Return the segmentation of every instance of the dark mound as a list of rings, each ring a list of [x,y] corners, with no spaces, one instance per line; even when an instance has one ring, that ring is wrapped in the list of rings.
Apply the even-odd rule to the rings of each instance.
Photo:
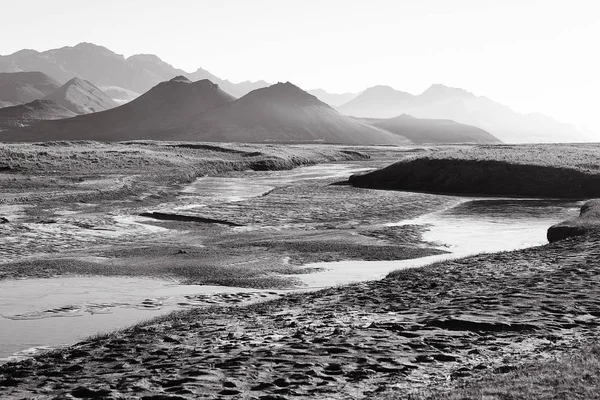
[[[342,115],[326,104],[291,83],[287,82],[256,90],[233,102],[200,115],[189,124],[189,132],[177,139],[187,140],[258,142],[316,142],[354,144],[390,144],[411,143],[406,139],[365,123]]]
[[[589,201],[583,205],[579,216],[555,225],[548,229],[547,236],[549,242],[554,242],[576,236],[584,235],[593,231],[600,231],[600,199]]]
[[[76,114],[87,114],[107,110],[118,106],[115,102],[101,90],[88,81],[78,78],[74,78],[61,87],[44,98],[46,100],[51,100]]]
[[[600,197],[600,174],[593,174],[565,167],[555,167],[548,165],[537,165],[515,164],[508,161],[486,160],[440,159],[426,157],[402,161],[366,174],[350,176],[349,182],[354,186],[368,188],[396,190],[422,191],[438,193],[454,193],[458,194],[568,198],[581,198]]]
[[[54,120],[68,118],[75,116],[76,114],[53,101],[49,100],[36,100],[29,103],[0,109],[0,131],[11,130],[28,126],[42,120]],[[4,136],[0,134],[0,140],[5,140]]]
[[[391,119],[369,119],[370,124],[407,138],[416,144],[441,144],[464,143],[476,143],[480,144],[489,143],[500,143],[499,139],[482,129],[472,126],[445,119],[425,119],[415,118],[405,114]]]
[[[173,138],[173,132],[180,132],[184,129],[186,122],[193,116],[233,100],[235,98],[220,90],[218,86],[207,80],[198,81],[193,83],[188,80],[178,77],[170,81],[162,82],[143,95],[130,102],[118,107],[105,111],[59,121],[49,121],[35,125],[26,130],[8,133],[3,140],[21,141],[60,140],[76,140],[80,139],[113,141],[141,139],[169,140]]]
[[[0,73],[0,103],[7,105],[17,105],[31,102],[42,98],[51,93],[60,87],[60,83],[44,73],[34,71],[31,72]]]

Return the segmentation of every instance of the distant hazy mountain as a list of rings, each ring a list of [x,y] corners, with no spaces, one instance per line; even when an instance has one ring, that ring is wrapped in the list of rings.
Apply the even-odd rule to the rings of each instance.
[[[124,104],[133,100],[140,96],[140,93],[139,93],[126,89],[116,86],[104,86],[99,88],[109,97],[115,102],[120,105]]]
[[[179,138],[187,140],[229,141],[248,142],[318,142],[352,144],[390,144],[411,143],[405,138],[371,126],[363,122],[344,116],[320,100],[292,84],[287,82],[256,90],[237,100],[202,114],[192,121]]]
[[[508,107],[495,102],[485,97],[479,97],[465,90],[447,87],[439,84],[432,86],[420,95],[416,96],[389,88],[379,87],[370,88],[353,100],[339,107],[339,111],[345,114],[359,117],[390,118],[403,114],[407,114],[415,117],[431,119],[447,119],[481,128],[503,141],[515,143],[524,142],[566,142],[587,141],[587,137],[581,134],[571,125],[560,123],[549,117],[538,114],[519,114]]]
[[[115,107],[119,105],[98,88],[89,82],[78,78],[73,78],[64,85],[51,93],[44,98],[46,100],[51,100],[76,114],[87,114],[107,110]]]
[[[170,79],[176,76],[185,76],[194,81],[208,79],[220,85],[223,89],[234,95],[243,95],[257,88],[268,86],[267,82],[244,82],[237,84],[221,79],[200,68],[192,73],[188,73],[165,62],[155,55],[139,54],[126,58],[104,47],[88,43],[81,43],[72,47],[66,47],[40,52],[32,50],[24,50],[5,56],[0,56],[0,72],[41,71],[63,83],[68,81],[74,77],[78,77],[89,81],[99,87],[118,87],[138,93],[144,93],[159,83]]]
[[[0,140],[3,140],[2,132],[6,130],[12,130],[25,127],[35,123],[41,120],[53,120],[73,117],[77,114],[50,100],[35,100],[32,102],[0,109]]]
[[[409,93],[398,91],[388,86],[376,86],[367,89],[350,101],[338,107],[338,110],[345,115],[368,118],[391,118],[403,114],[397,111],[414,101],[415,96]]]
[[[46,74],[39,72],[19,72],[17,73],[0,73],[0,102],[4,107],[8,106],[28,103],[42,98],[59,88],[61,84]]]
[[[331,106],[336,107],[346,103],[357,97],[361,93],[349,93],[337,94],[329,93],[322,89],[314,89],[307,92],[311,94],[318,98],[318,99]]]
[[[173,134],[179,133],[189,120],[200,113],[234,100],[232,96],[224,92],[208,80],[204,80],[193,83],[185,77],[181,76],[159,84],[141,96],[130,102],[110,110],[57,121],[44,121],[18,132],[6,132],[0,136],[0,140],[12,141],[23,140],[68,140],[81,139],[113,141],[135,139],[147,139],[168,140],[173,139]]]
[[[489,143],[500,143],[500,140],[484,130],[476,127],[455,122],[451,120],[433,119],[421,119],[406,115],[402,115],[397,117],[388,119],[363,119],[367,122],[375,126],[407,138],[416,144],[440,144],[463,143],[476,143],[480,144]]]

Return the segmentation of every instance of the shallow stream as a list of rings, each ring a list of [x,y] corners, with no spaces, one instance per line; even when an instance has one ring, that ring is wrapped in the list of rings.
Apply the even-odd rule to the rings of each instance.
[[[265,291],[253,289],[190,285],[149,278],[65,277],[61,278],[0,281],[0,362],[26,357],[41,348],[58,346],[75,342],[88,336],[121,328],[179,309],[216,304],[229,304],[263,300],[281,295],[284,291]],[[411,260],[370,262],[354,261],[310,264],[306,267],[319,267],[323,271],[299,276],[308,288],[319,288],[381,278],[393,270],[424,265],[436,261],[484,252],[493,252],[530,247],[546,243],[546,231],[549,226],[578,214],[581,203],[554,200],[457,198],[456,206],[406,221],[391,221],[386,225],[424,225],[428,229],[422,238],[451,253]],[[345,178],[362,169],[356,166],[334,164],[299,168],[293,171],[253,174],[243,178],[201,178],[184,190],[182,196],[192,200],[187,208],[200,207],[217,202],[240,201],[263,195],[277,187],[308,179]]]

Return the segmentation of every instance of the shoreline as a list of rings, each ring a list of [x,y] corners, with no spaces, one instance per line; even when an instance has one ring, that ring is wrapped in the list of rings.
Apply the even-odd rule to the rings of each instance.
[[[199,396],[230,398],[286,398],[294,396],[321,398],[404,396],[427,397],[422,393],[443,391],[478,379],[569,354],[582,343],[598,340],[595,328],[600,325],[600,284],[600,237],[592,233],[542,246],[507,252],[479,254],[395,272],[383,279],[286,295],[282,298],[245,306],[214,306],[175,313],[105,335],[95,336],[68,347],[21,362],[0,365],[0,388],[9,398],[70,396],[79,397],[192,399]],[[340,178],[279,187],[262,196],[234,203],[211,204],[193,212],[194,221],[152,221],[149,236],[140,235],[135,225],[118,225],[132,235],[104,241],[101,233],[116,226],[105,213],[126,214],[155,211],[161,206],[178,204],[177,194],[182,189],[160,180],[116,195],[116,199],[66,206],[44,198],[31,210],[17,210],[1,228],[10,235],[43,232],[22,250],[30,251],[43,242],[44,257],[31,253],[38,261],[0,264],[0,277],[38,272],[51,276],[74,273],[115,275],[177,276],[191,283],[254,287],[289,284],[273,278],[273,273],[291,273],[307,262],[353,259],[394,260],[436,250],[424,239],[422,229],[409,225],[385,227],[385,222],[410,220],[456,203],[456,196],[363,189],[328,184]],[[383,165],[390,157],[401,158],[414,153],[387,149],[385,155],[367,151],[374,158],[361,165],[371,168]],[[82,180],[84,189],[111,186],[114,180]],[[16,182],[34,187],[40,179],[42,196],[52,183],[32,174],[32,183]],[[201,223],[207,219],[253,226],[249,229]],[[87,240],[93,234],[86,248],[66,248],[70,241]],[[22,259],[26,254],[16,247],[11,253]],[[161,231],[162,243],[151,236]],[[75,177],[66,187],[78,187]],[[151,173],[141,180],[151,183]]]
[[[576,347],[578,341],[596,339],[595,327],[600,325],[600,320],[580,317],[583,310],[600,315],[600,305],[592,298],[597,289],[596,268],[600,269],[600,256],[594,264],[589,263],[600,238],[585,236],[535,248],[502,253],[479,255],[398,272],[382,280],[331,288],[314,292],[287,295],[280,299],[242,307],[220,307],[180,312],[100,337],[89,339],[57,352],[41,355],[25,362],[0,366],[4,381],[16,381],[9,393],[16,396],[70,393],[82,385],[114,396],[168,393],[184,396],[202,392],[217,395],[227,389],[226,382],[234,381],[236,394],[242,395],[295,393],[303,395],[317,394],[343,398],[354,390],[375,394],[380,384],[391,384],[404,394],[438,385],[449,375],[460,379],[479,377],[493,370],[510,370],[521,364],[557,356]],[[76,379],[57,392],[44,376],[50,370]],[[136,376],[161,372],[144,390],[127,378],[135,371]],[[121,387],[110,387],[116,373],[125,380]],[[267,368],[273,379],[264,382],[262,368]],[[167,385],[176,375],[183,381],[174,386]],[[591,300],[572,301],[580,292]],[[186,375],[185,371],[201,370],[207,368],[199,375]],[[532,282],[545,282],[544,287],[530,286]],[[83,368],[71,371],[73,361]],[[513,290],[530,285],[527,292]],[[512,313],[518,303],[521,314]],[[282,378],[283,387],[273,383]],[[157,352],[163,356],[152,357]]]

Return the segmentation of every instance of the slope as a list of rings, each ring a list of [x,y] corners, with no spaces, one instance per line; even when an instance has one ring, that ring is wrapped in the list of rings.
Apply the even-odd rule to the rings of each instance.
[[[58,121],[46,121],[21,131],[5,133],[2,139],[7,141],[24,140],[32,141],[45,140],[64,140],[81,139],[114,141],[136,139],[147,139],[166,140],[170,139],[171,132],[177,132],[185,126],[185,122],[195,115],[233,100],[234,98],[221,90],[214,84],[207,80],[192,83],[186,77],[177,77],[159,84],[145,94],[126,104],[106,111],[84,115]]]
[[[200,115],[190,123],[185,133],[178,137],[182,139],[217,141],[259,142],[317,142],[355,144],[391,144],[410,143],[407,139],[342,115],[326,104],[292,84],[287,82],[256,90],[233,102]]]
[[[53,101],[76,114],[87,114],[107,110],[116,107],[117,103],[115,102],[102,91],[98,88],[89,82],[78,78],[73,78],[61,87],[45,97],[44,99]]]
[[[28,126],[42,120],[53,120],[73,117],[77,114],[50,100],[35,100],[32,102],[0,109],[0,132],[7,130],[11,130]],[[0,141],[5,139],[0,134]]]
[[[0,73],[0,103],[5,106],[23,104],[40,99],[59,88],[60,84],[55,80],[49,76],[41,72],[10,72],[8,73]]]
[[[496,143],[500,143],[499,139],[482,129],[450,120],[436,119],[420,119],[404,114],[398,117],[387,119],[364,119],[370,124],[407,138],[416,144],[441,144],[464,143],[476,143],[481,144]]]

